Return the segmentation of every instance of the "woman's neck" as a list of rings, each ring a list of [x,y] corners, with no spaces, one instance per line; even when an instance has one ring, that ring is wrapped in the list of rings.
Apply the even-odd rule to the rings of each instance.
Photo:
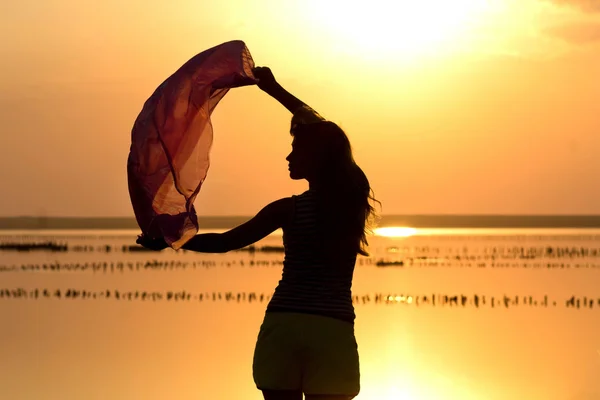
[[[309,183],[309,190],[318,190],[323,185],[322,181],[318,180],[310,180]]]

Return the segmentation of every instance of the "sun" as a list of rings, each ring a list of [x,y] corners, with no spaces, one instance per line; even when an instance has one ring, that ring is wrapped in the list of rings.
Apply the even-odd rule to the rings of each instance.
[[[307,0],[308,5],[305,9],[313,23],[312,28],[318,30],[334,46],[338,46],[367,57],[406,58],[430,54],[434,55],[461,49],[469,45],[476,35],[477,28],[485,25],[500,0],[321,0]]]
[[[379,236],[388,237],[409,237],[414,235],[417,233],[417,229],[409,227],[382,227],[374,229],[374,233]]]

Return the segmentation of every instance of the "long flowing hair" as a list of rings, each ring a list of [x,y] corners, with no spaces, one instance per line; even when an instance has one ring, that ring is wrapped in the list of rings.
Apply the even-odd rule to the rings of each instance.
[[[352,243],[359,255],[368,256],[368,241],[367,236],[371,234],[377,218],[373,203],[382,204],[374,198],[374,193],[364,172],[355,162],[350,142],[344,131],[335,123],[328,121],[296,125],[290,134],[298,140],[308,140],[313,149],[318,172],[317,186],[319,194],[319,216],[323,224],[323,234],[343,244]]]

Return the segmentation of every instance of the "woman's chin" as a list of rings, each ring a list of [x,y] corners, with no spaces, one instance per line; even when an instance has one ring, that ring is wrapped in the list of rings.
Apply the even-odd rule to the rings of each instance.
[[[302,177],[295,173],[291,171],[290,171],[289,175],[292,180],[298,180],[303,179]]]

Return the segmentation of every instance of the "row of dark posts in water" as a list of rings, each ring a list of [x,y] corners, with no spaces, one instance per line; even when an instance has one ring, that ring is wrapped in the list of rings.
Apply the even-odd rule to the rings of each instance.
[[[513,259],[530,260],[544,258],[551,258],[555,259],[562,258],[600,258],[600,247],[537,246],[526,247],[520,246],[494,246],[482,248],[482,253],[474,254],[474,250],[467,247],[444,249],[438,247],[422,246],[417,246],[400,248],[392,246],[385,249],[385,253],[397,253],[414,260],[424,259],[441,258],[463,260],[484,260],[489,261]],[[105,253],[118,252],[153,252],[139,245],[127,245],[115,246],[107,244],[99,246],[83,245],[75,245],[71,246],[66,243],[48,241],[31,243],[21,242],[8,242],[0,243],[0,251],[13,251],[24,252],[39,251],[62,252],[101,252]],[[236,251],[252,253],[284,253],[284,246],[260,246],[252,245]],[[429,255],[418,255],[418,253],[424,253]]]
[[[51,241],[30,243],[22,242],[8,242],[0,243],[0,251],[6,251],[29,252],[38,251],[61,252],[101,252],[105,253],[118,252],[150,252],[154,251],[145,248],[139,245],[127,245],[115,246],[107,244],[99,246],[85,245],[75,245],[71,246],[66,243],[62,243]],[[253,253],[257,252],[270,253],[283,253],[285,249],[281,246],[260,246],[252,245],[236,251]]]
[[[197,269],[243,267],[255,268],[260,267],[283,267],[283,259],[270,260],[250,259],[241,259],[239,260],[206,260],[188,261],[174,260],[120,261],[76,262],[26,263],[18,265],[0,265],[0,272],[81,272],[106,273],[116,273],[150,271],[196,270]],[[358,258],[357,266],[365,266],[374,265],[380,268],[402,267],[411,268],[433,268],[437,267],[446,268],[454,267],[461,268],[468,268],[513,269],[517,268],[530,269],[564,270],[577,269],[600,269],[600,264],[585,262],[578,262],[574,263],[564,262],[472,262],[450,261],[445,262],[433,261],[421,261],[415,262],[409,259],[398,261],[374,260],[367,258]]]
[[[283,260],[242,260],[238,261],[228,261],[200,260],[196,261],[166,260],[129,261],[125,262],[119,261],[77,262],[69,262],[61,263],[57,262],[14,265],[0,265],[0,272],[83,272],[90,271],[94,273],[99,272],[103,273],[130,272],[136,272],[148,270],[163,270],[168,271],[206,268],[227,267],[250,267],[283,266]]]
[[[74,289],[32,289],[16,288],[14,289],[0,289],[0,300],[21,299],[73,299],[90,300],[95,299],[139,301],[210,302],[267,302],[272,298],[270,294],[252,292],[210,292],[194,293],[187,291],[129,291],[111,290],[93,291]],[[530,296],[516,296],[454,295],[433,294],[427,295],[413,295],[376,293],[371,295],[354,295],[352,299],[354,304],[401,304],[418,306],[449,307],[502,308],[525,307],[546,308],[559,306],[559,302],[549,299],[548,294],[542,297]],[[574,309],[600,309],[600,297],[596,298],[584,296],[572,296],[560,302],[564,307]]]

